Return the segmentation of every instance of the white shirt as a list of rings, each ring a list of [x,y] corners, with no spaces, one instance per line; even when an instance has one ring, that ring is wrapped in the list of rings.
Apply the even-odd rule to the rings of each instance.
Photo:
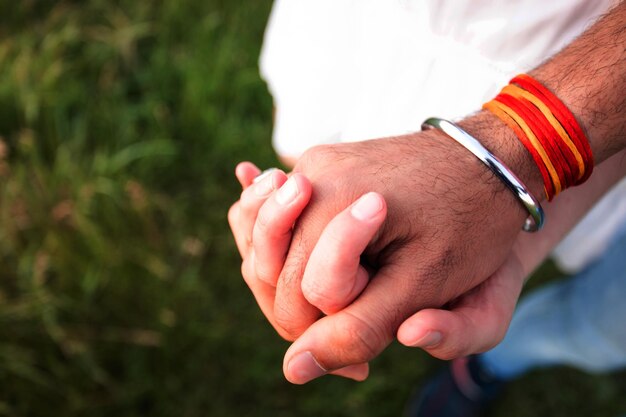
[[[274,98],[276,110],[272,144],[281,156],[296,157],[313,145],[369,139],[419,131],[421,122],[428,116],[456,119],[476,111],[515,75],[535,67],[570,42],[601,14],[609,9],[614,0],[287,0],[276,0],[267,28],[260,63],[261,72]],[[616,211],[609,209],[616,222],[626,221],[626,207]],[[626,201],[626,187],[621,186],[618,200]],[[606,242],[611,233],[601,233],[597,241]],[[586,233],[597,232],[597,227],[590,227]],[[579,253],[574,260],[582,260]]]

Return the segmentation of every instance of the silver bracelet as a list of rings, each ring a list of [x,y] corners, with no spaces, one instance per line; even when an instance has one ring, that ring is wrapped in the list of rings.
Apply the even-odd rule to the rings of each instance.
[[[490,152],[477,140],[455,124],[447,120],[439,118],[429,118],[422,123],[422,129],[425,130],[435,128],[441,130],[472,153],[493,171],[493,172],[514,194],[531,215],[524,222],[523,230],[529,232],[535,232],[541,229],[544,223],[544,212],[540,204],[529,192],[526,187],[513,172],[509,169],[495,156]]]

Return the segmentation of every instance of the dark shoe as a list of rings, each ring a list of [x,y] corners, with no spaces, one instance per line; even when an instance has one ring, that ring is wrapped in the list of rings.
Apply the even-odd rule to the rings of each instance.
[[[406,417],[475,417],[482,416],[501,390],[505,382],[487,374],[482,368],[477,357],[473,356],[458,359],[450,362],[441,372],[427,382],[423,389],[411,398],[408,403],[405,412]]]

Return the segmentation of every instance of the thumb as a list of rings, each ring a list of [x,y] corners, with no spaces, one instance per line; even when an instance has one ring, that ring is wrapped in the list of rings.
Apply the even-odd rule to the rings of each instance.
[[[293,384],[303,384],[332,371],[349,366],[368,362],[375,357],[390,344],[401,321],[411,313],[407,305],[411,301],[407,291],[403,291],[398,283],[398,274],[387,273],[383,268],[355,302],[335,314],[324,317],[311,325],[291,346],[286,353],[283,365],[284,376]]]
[[[400,326],[397,336],[401,343],[408,346],[420,347],[436,358],[447,360],[483,352],[492,348],[502,340],[507,330],[524,281],[524,276],[521,265],[515,256],[510,256],[506,262],[489,278],[480,285],[457,298],[449,311],[440,309],[423,309],[409,318]]]
[[[369,274],[360,263],[360,257],[375,234],[379,229],[386,216],[386,208],[385,201],[382,196],[376,193],[367,193],[329,222],[313,250],[306,266],[301,285],[304,297],[313,305],[326,314],[333,314],[352,302],[362,292],[369,280]]]

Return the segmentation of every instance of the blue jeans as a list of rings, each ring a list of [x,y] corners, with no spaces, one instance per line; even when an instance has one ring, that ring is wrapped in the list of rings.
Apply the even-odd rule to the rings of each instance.
[[[498,377],[505,379],[513,379],[532,369],[556,365],[567,365],[591,372],[604,372],[626,368],[626,226],[622,228],[603,255],[575,276],[543,287],[523,298],[520,302],[504,340],[496,347],[480,356],[482,363]]]

